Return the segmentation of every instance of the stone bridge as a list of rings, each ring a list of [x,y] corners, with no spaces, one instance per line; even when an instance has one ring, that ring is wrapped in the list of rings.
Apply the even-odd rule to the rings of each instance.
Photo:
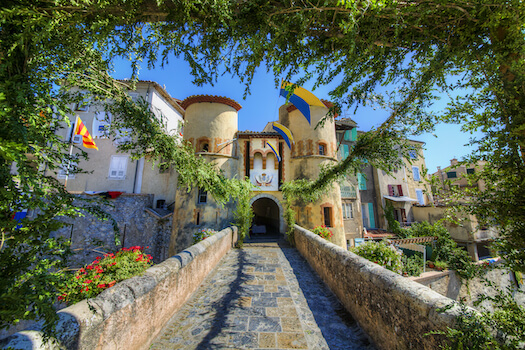
[[[41,334],[36,331],[19,332],[1,344],[4,348],[25,349],[221,349],[225,348],[250,349],[436,349],[441,341],[440,337],[426,334],[453,325],[457,308],[441,311],[443,307],[454,302],[428,288],[385,269],[322,239],[301,227],[295,226],[295,248],[283,242],[246,244],[242,249],[233,249],[237,239],[236,227],[228,228],[147,270],[145,274],[122,282],[93,299],[76,304],[59,312],[58,338],[44,344]]]

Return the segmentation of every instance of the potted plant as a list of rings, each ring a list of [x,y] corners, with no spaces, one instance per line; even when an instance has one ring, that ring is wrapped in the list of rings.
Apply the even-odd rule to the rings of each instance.
[[[447,269],[448,265],[447,262],[443,261],[436,261],[435,264],[435,268],[439,271],[441,271]]]
[[[429,260],[426,262],[428,267],[430,268],[434,268],[435,266],[434,262],[430,260]]]

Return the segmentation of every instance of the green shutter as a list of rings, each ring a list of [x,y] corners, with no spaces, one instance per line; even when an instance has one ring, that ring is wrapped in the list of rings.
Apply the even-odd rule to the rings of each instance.
[[[358,184],[359,190],[365,190],[367,189],[366,184],[366,178],[364,174],[363,173],[359,173],[357,174],[358,178]]]
[[[357,137],[357,128],[353,128],[351,131],[351,141],[356,141]]]
[[[342,156],[343,160],[347,158],[349,154],[349,146],[345,144],[343,144],[343,154]]]
[[[369,216],[370,228],[376,228],[375,223],[374,210],[373,203],[368,203]]]

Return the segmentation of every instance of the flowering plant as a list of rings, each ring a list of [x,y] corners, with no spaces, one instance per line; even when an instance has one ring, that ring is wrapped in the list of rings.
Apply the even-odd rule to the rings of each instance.
[[[58,298],[58,300],[69,304],[73,304],[87,298],[92,298],[96,296],[106,289],[111,287],[121,281],[140,274],[146,270],[151,265],[152,255],[145,254],[143,248],[139,246],[134,246],[127,248],[123,248],[115,253],[110,253],[106,254],[102,257],[97,257],[92,263],[85,266],[80,269],[71,277],[62,290],[62,294]]]
[[[333,236],[333,234],[331,230],[327,227],[324,225],[320,225],[322,226],[317,226],[311,231],[314,233],[318,235],[322,238],[327,239],[327,240]]]
[[[208,238],[217,233],[217,231],[210,229],[200,229],[200,230],[193,234],[193,243],[195,244],[207,238]]]

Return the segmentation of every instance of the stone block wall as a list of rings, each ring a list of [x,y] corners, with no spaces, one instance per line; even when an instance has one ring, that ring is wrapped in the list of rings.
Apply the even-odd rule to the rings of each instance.
[[[112,222],[100,220],[86,212],[84,217],[68,218],[63,219],[68,225],[58,231],[54,234],[72,240],[71,248],[75,253],[71,260],[71,266],[79,267],[92,262],[97,256],[101,256],[103,252],[111,252],[123,247],[137,246],[150,247],[145,251],[152,256],[155,263],[159,263],[168,257],[169,240],[171,235],[172,225],[172,214],[166,211],[163,217],[152,211],[147,209],[153,206],[153,194],[123,194],[114,199],[108,199],[106,203],[90,203],[90,205],[99,204],[101,209],[111,215],[116,222],[120,232],[121,245],[116,246]],[[75,203],[80,207],[87,205],[79,200]],[[90,196],[81,195],[86,198]]]
[[[509,289],[513,291],[513,295],[518,304],[525,306],[525,285],[517,286],[514,275],[509,270],[501,268],[489,269],[483,274],[482,278],[473,278],[468,284],[459,277],[455,271],[448,270],[428,276],[413,278],[413,280],[432,289],[440,294],[457,301],[463,299],[466,305],[479,309],[483,308],[492,311],[494,307],[488,302],[484,302],[476,307],[473,302],[477,300],[479,295],[495,296],[497,293],[493,287],[487,285],[483,280],[487,280],[491,282],[503,291]]]
[[[446,311],[438,310],[455,302],[441,295],[427,287],[403,277],[323,239],[307,230],[295,225],[295,241],[297,249],[324,281],[369,336],[378,348],[391,350],[402,349],[437,349],[444,339],[440,336],[424,336],[428,331],[445,330],[447,326],[453,327],[459,309],[456,305]]]
[[[95,298],[83,301],[59,311],[58,339],[44,343],[42,339],[42,334],[36,331],[22,331],[0,342],[0,347],[18,349],[83,349],[87,350],[98,349],[124,349],[129,350],[148,349],[151,343],[176,311],[185,303],[209,273],[231,249],[237,241],[237,227],[225,229],[211,237],[150,268],[141,276],[137,276],[119,283],[113,287],[106,290]]]

